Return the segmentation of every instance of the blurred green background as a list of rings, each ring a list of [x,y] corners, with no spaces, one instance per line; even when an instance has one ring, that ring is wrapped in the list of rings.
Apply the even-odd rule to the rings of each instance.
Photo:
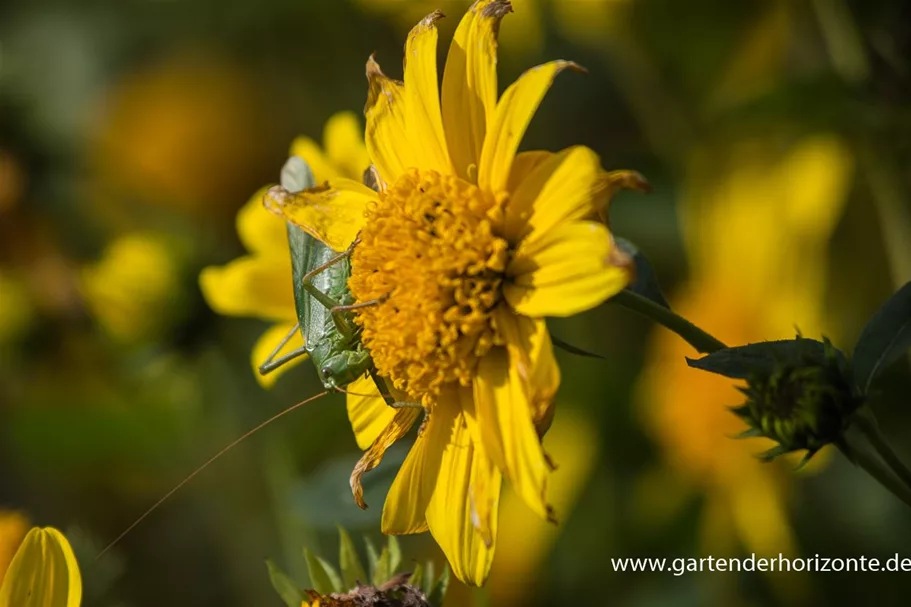
[[[368,511],[356,509],[346,483],[358,453],[340,394],[317,401],[244,441],[167,502],[98,562],[93,556],[177,482],[245,429],[320,389],[312,368],[301,364],[266,391],[254,379],[249,353],[266,322],[217,316],[203,299],[196,281],[201,268],[242,256],[234,214],[261,185],[275,182],[294,136],[321,137],[324,122],[339,109],[360,112],[366,96],[364,61],[374,50],[387,72],[400,78],[401,48],[410,25],[435,8],[443,8],[440,61],[467,2],[371,0],[149,0],[69,2],[13,0],[0,6],[0,531],[0,572],[30,523],[64,528],[81,556],[87,605],[280,606],[262,562],[269,556],[304,583],[303,544],[333,561],[337,552],[336,523],[377,540],[382,498],[408,446],[399,445],[367,480]],[[528,66],[559,57],[586,65],[589,75],[561,75],[533,122],[523,147],[554,149],[584,143],[600,153],[605,168],[636,168],[654,184],[651,196],[621,192],[612,206],[612,229],[637,243],[652,261],[673,304],[693,321],[731,343],[824,334],[847,350],[882,299],[911,277],[911,6],[900,0],[698,0],[518,0],[502,25],[499,68],[501,90]],[[558,353],[563,372],[556,422],[544,444],[559,466],[550,487],[560,526],[543,524],[509,495],[504,496],[497,557],[487,589],[453,588],[449,605],[807,605],[906,605],[911,579],[898,573],[687,574],[614,572],[610,558],[758,555],[911,558],[911,517],[906,507],[836,453],[823,453],[809,470],[794,473],[794,463],[760,464],[761,442],[731,440],[739,424],[725,409],[741,400],[728,383],[685,367],[686,344],[626,311],[609,305],[550,325],[554,335],[606,356],[601,361]],[[902,454],[911,459],[908,364],[887,373],[875,409]],[[442,557],[426,536],[403,539],[405,558]]]

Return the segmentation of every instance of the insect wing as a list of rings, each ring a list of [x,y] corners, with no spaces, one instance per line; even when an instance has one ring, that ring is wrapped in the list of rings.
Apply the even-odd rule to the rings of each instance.
[[[315,268],[325,263],[337,255],[333,250],[308,234],[296,225],[288,223],[287,230],[292,262],[293,292],[298,319],[306,346],[309,352],[322,342],[326,335],[327,328],[331,329],[333,325],[329,310],[319,302],[314,299],[304,286],[304,277]],[[326,271],[315,275],[310,281],[315,288],[325,293],[331,291],[333,273]]]

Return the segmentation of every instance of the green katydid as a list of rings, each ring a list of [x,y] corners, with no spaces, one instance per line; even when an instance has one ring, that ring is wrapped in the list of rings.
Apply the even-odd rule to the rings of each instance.
[[[420,405],[398,401],[391,398],[383,380],[377,375],[370,355],[360,340],[360,328],[354,323],[351,312],[361,307],[377,305],[379,301],[355,303],[347,285],[350,274],[350,258],[357,241],[342,252],[337,252],[289,221],[286,225],[291,256],[294,296],[298,322],[258,369],[261,374],[269,373],[289,361],[306,353],[313,362],[320,380],[327,390],[339,390],[369,372],[388,405],[395,407]],[[281,188],[290,195],[316,185],[310,166],[301,158],[293,155],[284,165],[281,175]],[[296,330],[301,331],[305,346],[277,358],[277,354],[290,340]]]

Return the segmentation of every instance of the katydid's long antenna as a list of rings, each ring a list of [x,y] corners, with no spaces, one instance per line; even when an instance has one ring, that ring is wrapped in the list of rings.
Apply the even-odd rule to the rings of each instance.
[[[102,557],[167,500],[219,458],[247,438],[268,425],[300,407],[327,395],[328,391],[323,392],[310,397],[291,406],[281,411],[249,430],[220,450],[170,490],[150,507],[97,555],[94,560],[97,561]]]

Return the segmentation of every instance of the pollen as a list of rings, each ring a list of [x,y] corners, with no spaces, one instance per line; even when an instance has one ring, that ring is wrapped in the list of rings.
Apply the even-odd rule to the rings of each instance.
[[[367,212],[367,220],[353,254],[349,287],[358,303],[374,302],[360,309],[356,321],[362,328],[362,340],[372,355],[378,372],[391,380],[394,386],[430,407],[443,386],[454,381],[468,387],[479,359],[495,345],[503,344],[491,314],[500,302],[504,273],[510,252],[506,240],[499,235],[507,197],[494,195],[452,175],[442,175],[434,171],[409,170],[383,192]]]

